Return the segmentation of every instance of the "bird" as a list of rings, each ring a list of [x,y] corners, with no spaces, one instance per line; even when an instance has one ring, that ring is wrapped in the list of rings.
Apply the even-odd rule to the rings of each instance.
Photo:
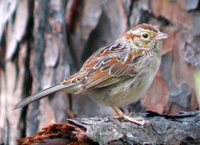
[[[156,26],[149,24],[143,23],[135,26],[126,32],[120,37],[116,40],[106,46],[99,49],[90,56],[85,62],[80,70],[76,73],[70,76],[59,84],[41,91],[40,92],[28,97],[15,105],[14,109],[18,109],[23,107],[35,101],[55,93],[58,92],[63,91],[67,93],[78,94],[85,94],[89,95],[92,99],[99,103],[112,107],[113,109],[119,117],[131,122],[138,124],[143,124],[144,119],[138,118],[134,118],[127,115],[120,109],[133,102],[135,102],[142,98],[150,87],[155,77],[161,63],[161,58],[163,46],[163,40],[168,39],[168,34],[161,32]]]

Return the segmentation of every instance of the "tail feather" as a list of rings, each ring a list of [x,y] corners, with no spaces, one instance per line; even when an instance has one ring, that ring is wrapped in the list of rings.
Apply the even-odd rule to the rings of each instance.
[[[21,108],[35,101],[45,97],[49,95],[54,94],[54,93],[65,89],[69,89],[68,90],[65,91],[69,93],[73,90],[70,89],[72,87],[70,86],[65,85],[59,84],[61,85],[57,85],[46,89],[41,91],[41,92],[38,93],[34,95],[28,97],[15,105],[14,108],[15,109]]]

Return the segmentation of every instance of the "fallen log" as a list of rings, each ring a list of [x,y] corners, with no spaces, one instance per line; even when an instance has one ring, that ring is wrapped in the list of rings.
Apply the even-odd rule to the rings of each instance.
[[[148,122],[143,126],[110,117],[83,118],[74,120],[69,118],[66,123],[60,124],[54,124],[42,129],[41,131],[37,132],[34,136],[18,139],[18,144],[21,145],[31,144],[38,145],[68,145],[66,144],[75,145],[108,145],[106,144],[113,145],[151,145],[182,145],[193,144],[195,145],[200,144],[200,112],[193,112],[185,113],[187,112],[182,112],[176,115],[171,116],[167,115],[163,115],[152,112],[148,112],[132,117],[144,117]]]

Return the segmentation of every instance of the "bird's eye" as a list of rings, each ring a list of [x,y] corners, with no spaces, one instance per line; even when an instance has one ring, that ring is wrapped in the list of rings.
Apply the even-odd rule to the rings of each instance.
[[[149,38],[149,34],[147,33],[142,33],[141,37],[142,35],[142,38],[147,39]]]

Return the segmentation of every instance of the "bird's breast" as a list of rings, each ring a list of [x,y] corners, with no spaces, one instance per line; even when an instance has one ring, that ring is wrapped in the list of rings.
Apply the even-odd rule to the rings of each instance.
[[[122,107],[127,105],[133,102],[135,102],[145,95],[146,92],[149,88],[155,76],[156,72],[155,70],[148,70],[150,71],[146,71],[142,72],[137,76],[123,81],[114,85],[107,87],[94,90],[90,95],[95,101],[111,106],[113,105],[115,106]]]

